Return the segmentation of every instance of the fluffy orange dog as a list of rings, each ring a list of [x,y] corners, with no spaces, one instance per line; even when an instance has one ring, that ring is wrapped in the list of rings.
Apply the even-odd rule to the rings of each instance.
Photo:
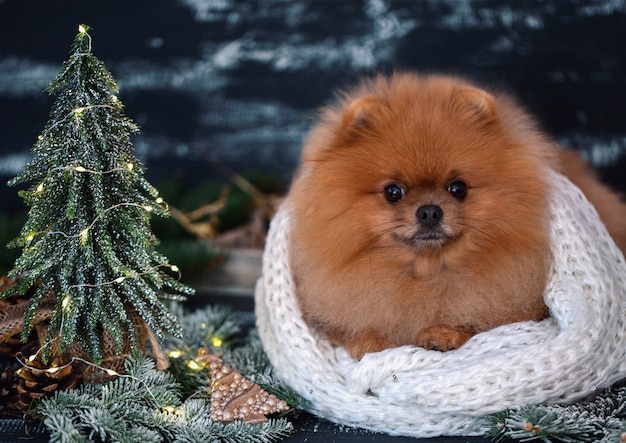
[[[377,77],[345,95],[338,105],[324,109],[321,121],[312,131],[303,151],[303,163],[289,193],[292,209],[291,254],[299,301],[307,322],[325,332],[335,344],[346,347],[354,358],[390,347],[413,345],[444,351],[460,347],[473,335],[506,323],[542,319],[549,315],[542,298],[551,264],[547,214],[550,189],[545,179],[547,169],[564,167],[598,205],[598,209],[621,248],[626,247],[626,208],[615,195],[593,178],[577,156],[560,153],[560,149],[535,127],[534,121],[508,97],[496,97],[458,78],[397,74],[389,78]]]

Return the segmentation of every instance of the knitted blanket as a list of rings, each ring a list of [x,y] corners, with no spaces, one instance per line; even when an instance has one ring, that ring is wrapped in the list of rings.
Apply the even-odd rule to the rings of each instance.
[[[359,361],[352,359],[344,349],[335,347],[303,321],[295,293],[289,258],[290,207],[287,199],[272,222],[266,244],[262,275],[257,283],[255,296],[257,321],[263,346],[278,376],[311,403],[311,412],[337,423],[398,435],[425,437],[448,435],[480,435],[487,431],[484,416],[517,405],[572,402],[626,377],[626,266],[623,255],[613,242],[593,207],[573,184],[563,176],[553,172],[551,179],[554,191],[551,203],[551,245],[554,257],[553,268],[545,296],[552,317],[540,322],[523,322],[502,326],[475,336],[459,349],[443,353],[410,346],[400,347],[366,355]]]

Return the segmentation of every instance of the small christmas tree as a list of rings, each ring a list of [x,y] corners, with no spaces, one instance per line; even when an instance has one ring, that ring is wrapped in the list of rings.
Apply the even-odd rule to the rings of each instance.
[[[151,214],[168,215],[167,206],[143,176],[144,168],[134,155],[130,136],[138,132],[138,127],[123,114],[123,106],[117,96],[118,88],[114,79],[103,63],[92,54],[89,27],[81,24],[69,58],[48,88],[50,94],[57,95],[48,123],[34,146],[35,157],[9,185],[31,181],[31,189],[19,192],[31,210],[20,235],[8,245],[22,248],[22,254],[16,261],[10,276],[23,276],[22,280],[0,297],[5,298],[16,291],[22,295],[30,288],[37,286],[24,317],[21,340],[28,340],[40,304],[54,295],[55,307],[44,344],[44,361],[48,358],[52,349],[62,352],[71,344],[78,342],[92,361],[99,362],[103,359],[102,336],[112,337],[117,354],[129,341],[132,352],[142,349],[138,334],[138,319],[161,339],[166,332],[177,336],[181,331],[176,319],[162,304],[161,298],[181,298],[194,292],[165,271],[177,273],[178,269],[154,249],[158,243],[149,224]],[[161,293],[165,288],[174,294]]]

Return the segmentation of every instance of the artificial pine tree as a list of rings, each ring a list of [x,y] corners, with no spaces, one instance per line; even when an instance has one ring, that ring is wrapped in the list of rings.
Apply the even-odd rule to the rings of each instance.
[[[157,242],[149,223],[151,214],[168,215],[167,206],[143,175],[144,168],[134,154],[130,136],[138,132],[138,127],[124,115],[115,80],[102,63],[92,53],[88,26],[81,25],[72,47],[71,55],[47,89],[50,94],[57,95],[47,125],[34,146],[35,157],[9,185],[31,181],[31,189],[19,192],[30,208],[29,217],[20,234],[9,246],[22,247],[22,253],[9,275],[24,277],[0,297],[5,298],[16,292],[23,295],[30,288],[36,286],[25,314],[21,336],[23,341],[28,340],[39,305],[53,297],[55,307],[44,343],[44,361],[56,352],[62,352],[71,344],[78,343],[93,362],[100,362],[103,357],[103,337],[113,341],[116,354],[130,343],[130,350],[137,353],[142,347],[140,330],[144,324],[161,339],[167,333],[178,335],[180,330],[176,317],[165,308],[160,298],[181,298],[194,292],[172,276],[179,270],[155,250]]]

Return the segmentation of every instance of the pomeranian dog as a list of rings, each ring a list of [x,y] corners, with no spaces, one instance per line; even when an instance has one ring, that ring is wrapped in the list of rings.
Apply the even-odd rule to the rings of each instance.
[[[599,211],[622,249],[626,244],[626,208],[617,195],[594,179],[580,158],[571,153],[562,154],[559,147],[537,129],[533,120],[510,98],[489,93],[461,79],[437,75],[423,76],[406,73],[369,80],[342,96],[337,105],[323,109],[320,123],[311,131],[302,153],[302,164],[290,188],[291,220],[290,251],[299,303],[306,322],[324,332],[335,345],[345,347],[354,358],[391,347],[410,345],[444,351],[459,348],[473,335],[507,323],[544,319],[549,313],[542,299],[551,266],[549,239],[549,194],[554,191],[546,180],[547,170],[564,168],[599,205]]]

